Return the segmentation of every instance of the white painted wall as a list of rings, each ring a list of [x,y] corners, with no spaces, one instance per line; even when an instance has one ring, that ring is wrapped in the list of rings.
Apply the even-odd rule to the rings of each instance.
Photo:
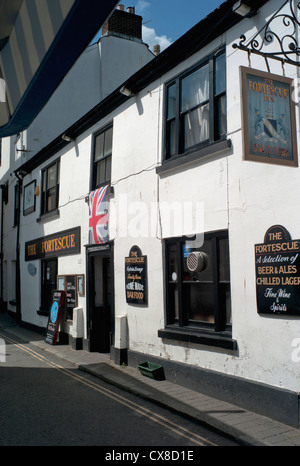
[[[27,159],[31,158],[35,153],[49,143],[90,110],[119,86],[130,76],[154,57],[150,51],[144,43],[109,35],[102,37],[97,43],[89,46],[78,59],[48,102],[30,126],[28,130],[27,148],[31,151],[28,155]]]
[[[242,136],[240,65],[248,66],[247,53],[232,49],[232,43],[237,42],[242,32],[250,37],[281,3],[271,2],[254,18],[258,25],[253,29],[253,19],[244,20],[240,25],[182,64],[131,101],[131,105],[115,118],[113,177],[116,205],[126,194],[129,206],[133,201],[144,201],[147,205],[158,198],[158,185],[160,201],[198,201],[204,204],[204,222],[205,232],[229,227],[230,245],[233,337],[238,343],[237,354],[226,350],[185,343],[163,342],[157,335],[157,330],[164,327],[164,299],[161,230],[157,238],[115,237],[115,264],[116,282],[122,284],[116,291],[116,315],[127,313],[129,329],[129,347],[134,350],[253,380],[288,389],[298,391],[300,378],[299,364],[292,360],[293,340],[300,337],[300,318],[264,317],[257,314],[255,280],[254,245],[263,241],[266,230],[274,224],[283,224],[295,239],[300,237],[300,218],[297,213],[300,194],[299,177],[299,168],[294,168],[243,161]],[[216,48],[222,41],[226,42],[227,66],[228,136],[232,141],[233,149],[221,156],[211,156],[189,167],[157,177],[151,168],[161,160],[162,108],[162,83],[184,70]],[[148,258],[149,302],[146,308],[127,305],[125,299],[124,259],[133,244],[137,244]],[[262,58],[251,56],[251,67],[266,71],[266,64]],[[297,78],[296,67],[285,66],[286,76]],[[282,75],[281,65],[270,61],[271,72]],[[297,141],[299,146],[299,109],[297,106]],[[146,215],[140,206],[141,218]],[[137,211],[133,210],[128,212],[134,215]],[[142,174],[131,176],[143,170]]]
[[[120,85],[131,75],[154,57],[147,45],[141,42],[111,35],[102,38],[95,44],[88,47],[76,62],[40,113],[27,130],[20,134],[19,142],[16,135],[2,140],[2,162],[0,168],[0,175],[1,183],[9,182],[9,203],[4,209],[4,260],[7,264],[7,273],[5,277],[5,300],[15,299],[15,284],[10,271],[13,266],[10,262],[16,259],[16,230],[13,226],[14,187],[17,181],[14,171],[43,148],[91,109]],[[72,146],[71,155],[62,159],[62,179],[66,190],[61,190],[60,199],[62,217],[55,228],[66,229],[65,224],[73,226],[74,222],[74,206],[78,205],[77,198],[88,193],[90,170],[91,143],[89,138],[83,145],[87,158],[82,168],[76,169],[81,161],[82,147]],[[28,284],[26,278],[28,274],[26,263],[25,274],[22,278],[24,294],[24,316],[31,322],[37,325],[43,324],[43,318],[36,318],[35,311],[39,308],[40,294],[40,275],[39,268],[37,275],[30,278]],[[47,224],[37,224],[36,219],[40,211],[40,198],[37,197],[37,212],[25,217],[21,216],[21,242],[24,247],[23,239],[48,235],[47,231],[52,231],[51,222]],[[44,167],[40,167],[29,176],[25,177],[23,185],[36,178],[41,188],[40,170]],[[78,163],[72,163],[67,167],[63,166],[74,155]],[[17,152],[16,148],[22,149],[24,145],[27,152]],[[34,308],[34,318],[28,317]],[[8,305],[9,310],[15,311],[15,307]],[[78,215],[85,215],[79,210]],[[34,286],[34,293],[30,290]],[[87,243],[85,235],[83,240]]]
[[[263,317],[256,313],[254,245],[261,242],[267,229],[274,224],[283,224],[295,239],[300,237],[300,219],[298,215],[298,200],[300,196],[299,169],[244,161],[242,149],[242,129],[240,91],[240,65],[248,66],[248,55],[231,47],[243,32],[250,36],[281,2],[276,0],[266,5],[255,19],[257,26],[253,28],[253,19],[245,20],[233,30],[171,71],[80,137],[76,143],[76,151],[72,143],[61,154],[61,175],[60,218],[37,225],[34,215],[23,218],[21,257],[24,257],[24,243],[35,237],[43,236],[81,224],[82,245],[81,254],[59,258],[59,273],[85,273],[85,253],[83,245],[88,241],[88,207],[84,200],[89,188],[89,179],[92,133],[114,121],[113,146],[112,181],[115,192],[111,207],[116,214],[117,228],[111,231],[111,238],[115,240],[114,258],[115,274],[115,315],[127,314],[129,333],[129,347],[133,350],[288,389],[298,391],[300,379],[299,365],[292,360],[292,339],[300,337],[300,322],[299,318]],[[166,219],[162,218],[162,231],[154,208],[153,220],[149,219],[152,203],[174,201],[196,201],[204,204],[204,231],[229,228],[233,335],[239,345],[237,353],[183,342],[161,341],[156,332],[165,325],[164,316],[163,236]],[[228,137],[232,140],[233,151],[208,157],[189,167],[160,176],[156,175],[155,168],[162,160],[163,104],[163,83],[198,61],[226,40],[227,60]],[[149,303],[145,308],[125,304],[125,258],[135,243],[148,258]],[[22,265],[22,286],[23,318],[37,325],[45,325],[45,319],[36,315],[35,311],[39,303],[40,276],[29,277],[25,261]],[[266,70],[264,60],[252,57],[252,67]],[[295,68],[286,67],[286,75],[296,78]],[[79,303],[86,317],[85,299],[80,299]],[[299,145],[299,111],[297,107],[297,137]],[[272,72],[282,74],[277,65],[271,64]],[[30,177],[39,179],[41,166]],[[144,223],[151,224],[150,234]],[[136,222],[139,217],[143,228]]]

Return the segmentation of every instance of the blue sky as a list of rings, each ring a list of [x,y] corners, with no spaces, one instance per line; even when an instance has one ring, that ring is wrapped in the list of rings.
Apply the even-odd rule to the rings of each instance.
[[[143,41],[148,44],[152,51],[153,45],[159,43],[162,51],[173,42],[184,34],[204,17],[210,13],[226,0],[120,0],[119,4],[124,4],[125,10],[129,7],[135,7],[135,13],[143,17]]]
[[[152,48],[155,43],[159,43],[162,50],[180,37],[203,18],[225,1],[223,0],[127,0],[126,2],[121,0],[120,3],[124,4],[125,9],[130,6],[135,6],[135,12],[143,17],[143,40]]]

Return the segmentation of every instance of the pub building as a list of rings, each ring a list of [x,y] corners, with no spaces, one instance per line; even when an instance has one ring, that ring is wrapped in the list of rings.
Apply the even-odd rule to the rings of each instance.
[[[2,264],[2,298],[9,311],[19,317],[20,325],[46,332],[53,292],[66,292],[66,309],[61,317],[59,339],[77,349],[109,353],[115,364],[135,366],[150,361],[161,366],[167,379],[299,428],[300,334],[300,223],[297,215],[300,192],[298,159],[299,117],[297,84],[298,68],[297,59],[277,57],[276,37],[285,36],[286,21],[278,21],[278,14],[296,18],[296,2],[259,0],[240,2],[227,0],[167,48],[154,56],[120,83],[34,154],[25,154],[16,167],[8,170],[16,176],[2,183],[2,219],[4,260]],[[266,27],[277,29],[273,41],[256,48],[251,48],[251,38]],[[18,241],[10,244],[9,206],[15,205]],[[20,273],[16,294],[9,280],[9,253],[15,266],[15,278],[19,265]],[[114,14],[138,16],[120,5]],[[9,142],[2,140],[2,160]],[[265,40],[262,32],[257,40]]]

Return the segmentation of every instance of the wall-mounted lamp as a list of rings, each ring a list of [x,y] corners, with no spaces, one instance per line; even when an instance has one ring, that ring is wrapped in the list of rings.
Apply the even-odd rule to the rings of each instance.
[[[16,148],[16,152],[20,152],[27,153],[32,151],[30,150],[28,150],[24,148],[20,149]]]
[[[257,12],[256,10],[252,10],[250,6],[247,5],[240,0],[234,4],[232,8],[233,12],[234,12],[238,14],[243,17],[249,17],[247,18],[254,16]]]
[[[124,86],[122,86],[119,91],[122,94],[128,97],[130,97],[134,95],[134,93],[130,90]]]
[[[63,134],[62,137],[63,140],[67,142],[71,142],[72,140],[73,139],[65,134]]]

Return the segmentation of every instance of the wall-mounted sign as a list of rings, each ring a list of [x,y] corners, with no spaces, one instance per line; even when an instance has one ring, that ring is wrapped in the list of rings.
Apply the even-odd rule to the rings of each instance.
[[[54,257],[65,254],[80,253],[80,226],[72,229],[63,231],[55,234],[33,240],[25,243],[25,261],[28,261],[48,257]]]
[[[55,345],[57,341],[59,328],[61,317],[65,304],[65,291],[57,290],[53,292],[53,297],[47,326],[45,342],[50,344]]]
[[[35,199],[36,179],[25,186],[24,187],[24,193],[23,200],[24,198],[23,212],[23,216],[27,215],[32,212],[35,211]]]
[[[295,116],[295,106],[292,97],[293,80],[288,78],[256,70],[249,68],[241,67],[242,85],[243,107],[244,147],[244,156],[246,160],[277,164],[282,164],[292,166],[298,166],[296,135]]]
[[[125,258],[125,287],[126,299],[127,303],[132,304],[147,304],[147,256],[143,256],[139,247],[137,246],[133,246],[130,251],[129,256]]]
[[[36,268],[34,264],[30,263],[28,265],[28,271],[31,276],[35,276],[36,274]]]
[[[256,288],[258,313],[267,314],[300,315],[300,239],[292,240],[288,231],[282,225],[275,225],[268,229],[265,235],[264,243],[255,245],[256,281]]]

